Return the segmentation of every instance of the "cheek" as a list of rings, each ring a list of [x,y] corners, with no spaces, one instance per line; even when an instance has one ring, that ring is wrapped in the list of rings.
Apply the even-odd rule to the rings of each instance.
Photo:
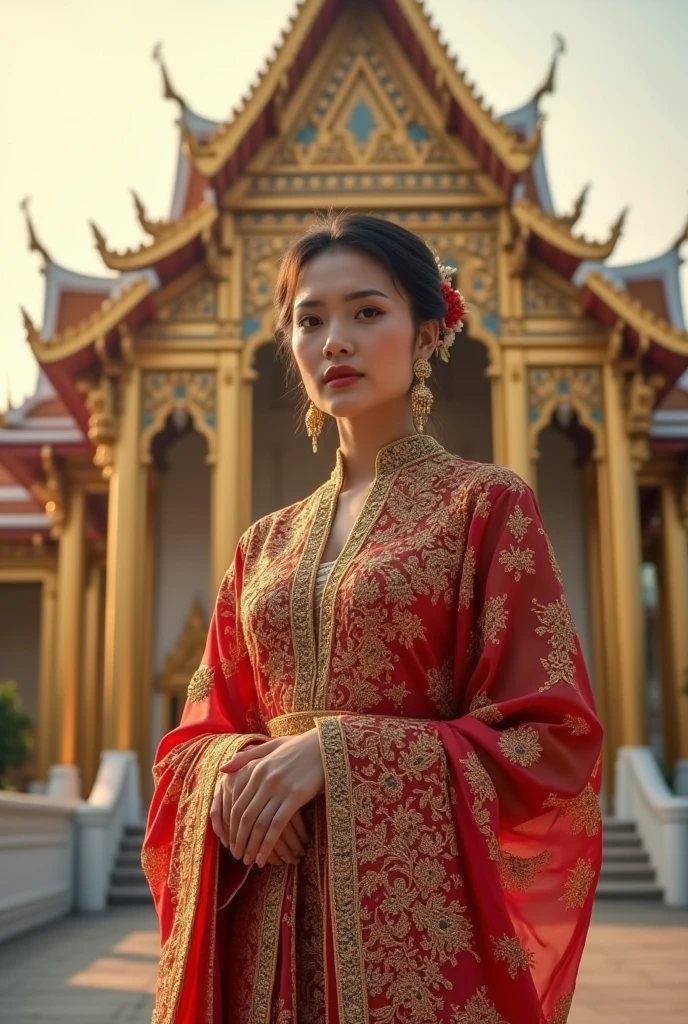
[[[384,321],[370,338],[371,344],[369,353],[370,361],[374,365],[376,374],[383,374],[390,383],[394,382],[405,381],[411,372],[412,338],[412,328],[406,319],[390,319]]]

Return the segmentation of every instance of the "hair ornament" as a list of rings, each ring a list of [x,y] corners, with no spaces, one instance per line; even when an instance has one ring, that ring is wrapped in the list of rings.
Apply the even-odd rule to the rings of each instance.
[[[456,334],[462,330],[464,317],[466,312],[465,304],[462,294],[451,284],[451,278],[455,272],[454,268],[444,265],[436,257],[441,279],[441,289],[447,308],[447,312],[444,318],[440,323],[440,342],[437,348],[438,356],[446,363],[449,359],[450,349],[454,342]]]

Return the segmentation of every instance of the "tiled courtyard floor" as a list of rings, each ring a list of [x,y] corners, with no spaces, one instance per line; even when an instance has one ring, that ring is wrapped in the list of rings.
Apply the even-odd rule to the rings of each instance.
[[[157,951],[157,927],[151,908],[119,908],[97,917],[73,917],[0,946],[0,1022],[10,1024],[149,1024],[152,1007]],[[660,907],[610,904],[597,907],[582,966],[570,1024],[685,1024],[688,1019],[688,911],[670,911]]]

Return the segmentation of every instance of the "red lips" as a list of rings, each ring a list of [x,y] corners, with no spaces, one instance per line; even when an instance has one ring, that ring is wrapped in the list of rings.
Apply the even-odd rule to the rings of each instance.
[[[349,366],[345,365],[340,365],[336,366],[331,366],[325,371],[324,380],[327,383],[333,380],[342,378],[357,377],[363,376],[360,372]]]

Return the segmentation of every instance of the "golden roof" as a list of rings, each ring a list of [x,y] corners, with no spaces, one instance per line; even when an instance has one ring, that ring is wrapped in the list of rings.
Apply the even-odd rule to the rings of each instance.
[[[530,200],[523,198],[512,204],[512,211],[519,224],[556,248],[578,260],[604,260],[612,254],[622,231],[627,211],[623,211],[611,229],[609,237],[605,242],[592,241],[581,235],[573,235],[569,227],[557,216],[547,213]]]
[[[98,338],[104,337],[152,291],[154,287],[148,278],[140,278],[132,283],[114,298],[105,300],[98,309],[75,324],[67,327],[50,338],[44,339],[26,311],[22,308],[22,313],[28,341],[35,356],[41,364],[57,362],[70,356],[97,342]]]
[[[134,203],[138,221],[143,230],[152,237],[156,238],[161,234],[165,232],[168,222],[163,219],[156,220],[152,220],[148,215],[144,204],[136,192],[133,188],[131,191]]]
[[[154,239],[152,243],[121,252],[108,249],[106,241],[102,233],[95,224],[91,223],[98,250],[105,265],[111,269],[123,272],[134,271],[149,267],[177,251],[211,227],[217,217],[217,209],[209,203],[203,202],[195,209],[190,211],[177,220],[157,223],[148,222]]]
[[[203,176],[210,178],[219,172],[269,102],[286,87],[287,74],[326,0],[300,0],[296,15],[292,17],[289,28],[276,52],[259,74],[257,83],[243,99],[240,107],[233,112],[234,118],[205,139],[200,140],[182,126],[185,147],[192,163]],[[420,0],[396,0],[399,8],[407,19],[415,36],[430,55],[437,72],[437,80],[458,103],[509,171],[518,174],[530,166],[541,143],[541,127],[526,141],[493,114],[492,108],[488,108],[449,53],[449,48],[431,22]]]
[[[597,272],[593,272],[586,279],[585,286],[612,310],[621,321],[641,337],[650,339],[668,351],[683,356],[688,356],[688,332],[673,327],[667,320],[651,311],[645,304],[611,282],[608,278]]]

